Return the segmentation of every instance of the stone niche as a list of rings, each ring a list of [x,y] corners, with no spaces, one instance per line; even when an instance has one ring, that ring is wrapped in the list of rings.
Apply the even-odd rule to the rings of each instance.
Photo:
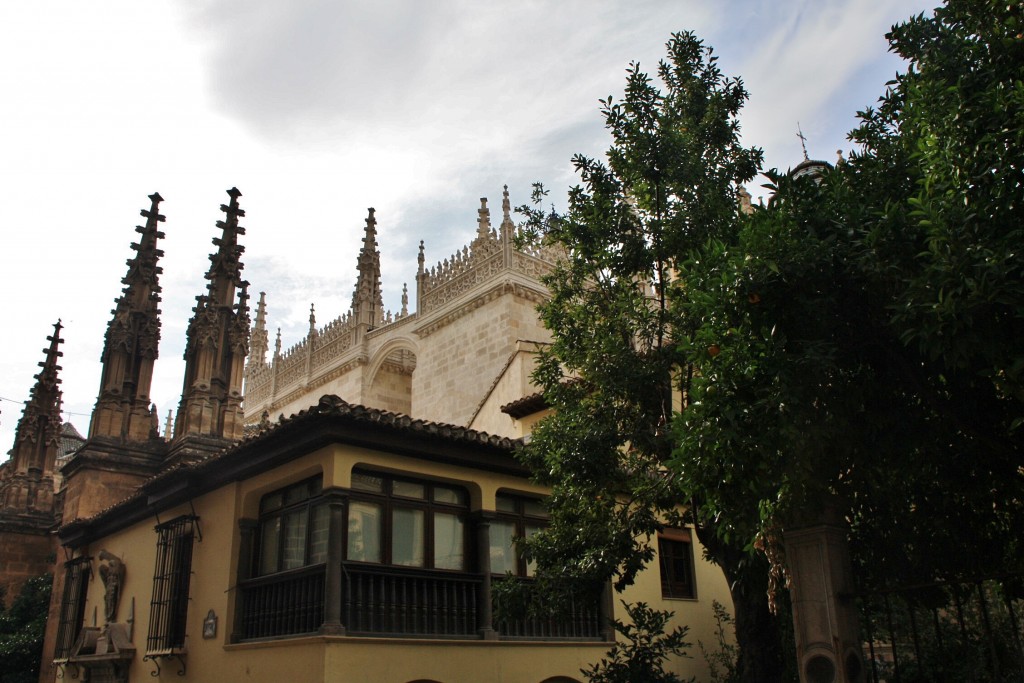
[[[130,664],[135,655],[136,647],[130,643],[128,624],[112,623],[102,629],[95,627],[84,627],[73,647],[67,663],[88,671],[85,679],[93,683],[127,683]]]

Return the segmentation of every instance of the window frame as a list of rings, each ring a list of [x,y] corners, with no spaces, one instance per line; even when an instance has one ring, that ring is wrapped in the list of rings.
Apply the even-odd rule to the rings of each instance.
[[[664,528],[657,535],[658,564],[662,598],[676,600],[697,600],[697,594],[692,535],[690,529],[678,528]],[[686,580],[679,580],[676,573],[677,562],[684,562]]]
[[[155,657],[184,652],[187,635],[187,618],[191,580],[193,551],[199,517],[194,515],[183,515],[154,527],[158,537],[150,609],[150,617],[146,645],[146,657]]]
[[[342,541],[344,561],[370,566],[462,573],[471,572],[474,558],[472,553],[469,496],[468,490],[458,485],[359,468],[352,472],[353,484],[350,490]],[[380,506],[380,517],[378,535],[379,561],[352,559],[349,555],[350,528],[352,524],[351,503],[366,503]],[[417,510],[423,512],[422,531],[422,564],[395,564],[394,559],[394,514],[396,510]],[[461,566],[456,568],[437,567],[435,527],[436,514],[454,515],[461,524],[461,539],[462,557]],[[355,487],[355,478],[361,475],[381,479],[381,490],[377,492]],[[394,493],[396,483],[423,486],[423,498],[418,498]],[[437,489],[456,491],[462,502],[450,503],[436,500]]]
[[[534,527],[539,530],[549,525],[550,521],[550,515],[546,513],[540,514],[532,514],[527,511],[527,503],[535,503],[544,504],[544,498],[537,496],[532,496],[512,492],[500,491],[495,496],[495,521],[511,522],[516,526],[512,538],[512,545],[516,556],[515,571],[511,575],[522,578],[528,578],[533,576],[530,561],[520,553],[515,540],[529,537],[527,527]],[[507,511],[499,510],[499,499],[505,499],[512,502],[515,511]],[[490,540],[491,549],[495,547],[494,526],[492,522]],[[492,566],[490,574],[503,576],[504,573],[495,571]]]
[[[254,547],[252,555],[252,576],[257,577],[326,564],[330,542],[329,533],[329,515],[322,485],[322,475],[316,475],[268,492],[261,497]],[[285,524],[286,519],[298,513],[305,514],[305,537],[303,543],[303,554],[301,563],[293,567],[286,567],[285,562],[287,549],[285,541],[287,532]],[[269,570],[264,567],[265,526],[279,519],[276,542],[277,546],[275,567]],[[324,510],[325,517],[322,521],[328,525],[322,530],[327,534],[326,543],[323,549],[323,559],[317,562],[311,562],[316,528],[313,522],[319,508]],[[289,503],[287,499],[289,493],[306,488],[306,495],[300,499]],[[268,499],[280,495],[283,503],[269,510],[264,510]]]
[[[84,625],[84,621],[88,590],[88,584],[92,576],[91,557],[83,556],[64,562],[64,578],[62,596],[58,616],[58,623],[54,651],[54,661],[63,662],[67,660]]]

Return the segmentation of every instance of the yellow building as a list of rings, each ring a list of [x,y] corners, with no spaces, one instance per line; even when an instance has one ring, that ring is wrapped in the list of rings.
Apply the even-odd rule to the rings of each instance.
[[[143,484],[135,494],[94,517],[65,524],[59,538],[75,559],[67,563],[56,658],[67,676],[77,668],[90,670],[94,680],[148,680],[151,673],[197,681],[488,681],[527,682],[581,680],[579,670],[595,661],[608,649],[611,596],[601,587],[572,586],[569,610],[550,618],[511,618],[492,609],[491,585],[509,574],[529,580],[529,567],[516,554],[512,540],[544,524],[543,494],[514,458],[515,440],[350,404],[328,395],[315,406],[208,459],[168,470]],[[672,606],[706,643],[711,598],[726,599],[721,573],[694,558],[687,547],[687,568],[671,577],[651,569],[626,598]],[[689,547],[689,535],[666,533],[669,542]],[[701,670],[700,661],[680,662],[680,671]],[[680,591],[678,600],[662,599],[664,590]]]
[[[610,620],[623,617],[619,598],[675,611],[674,623],[690,627],[690,642],[715,643],[712,601],[730,605],[723,573],[709,563],[687,529],[667,529],[655,540],[657,559],[623,596],[613,596],[608,586],[566,585],[556,610],[513,608],[493,598],[497,580],[531,582],[531,567],[513,543],[545,525],[544,489],[533,484],[514,452],[544,409],[529,378],[535,349],[547,339],[532,307],[544,291],[539,278],[550,265],[543,254],[515,250],[506,192],[501,231],[490,230],[485,201],[479,210],[477,238],[460,254],[418,274],[417,311],[385,314],[380,303],[380,276],[373,211],[367,223],[352,311],[319,330],[312,319],[308,338],[268,361],[264,296],[252,330],[241,272],[238,191],[233,189],[206,287],[189,327],[183,395],[171,435],[159,436],[147,394],[159,333],[156,249],[159,195],[155,195],[108,334],[102,383],[87,441],[63,469],[63,523],[42,680],[86,674],[91,681],[333,681],[550,683],[583,680],[580,671],[601,659],[615,636]],[[704,676],[707,666],[698,656],[671,662],[679,674]]]

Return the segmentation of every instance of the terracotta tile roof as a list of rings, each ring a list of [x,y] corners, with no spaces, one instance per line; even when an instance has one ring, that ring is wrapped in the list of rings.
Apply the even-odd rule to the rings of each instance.
[[[508,415],[513,418],[518,419],[535,413],[548,408],[549,406],[542,393],[538,392],[513,401],[500,407],[500,411]]]
[[[125,511],[148,506],[153,501],[172,500],[167,506],[180,502],[172,496],[187,487],[189,497],[204,493],[231,481],[255,474],[254,469],[270,469],[289,459],[318,447],[316,440],[308,438],[320,427],[329,428],[330,424],[339,421],[345,428],[357,428],[344,436],[327,432],[322,440],[351,443],[414,455],[421,450],[426,452],[431,444],[445,446],[450,449],[456,446],[475,451],[479,458],[475,461],[464,460],[464,464],[490,469],[483,457],[488,454],[509,460],[496,466],[502,471],[522,470],[522,466],[511,461],[513,453],[523,440],[501,437],[459,426],[411,418],[407,415],[349,403],[335,395],[324,395],[317,404],[252,433],[247,429],[243,440],[219,452],[169,466],[141,484],[134,493],[88,518],[76,519],[62,526],[59,532],[63,538],[123,516]],[[413,442],[413,447],[383,441],[388,435]],[[284,461],[272,456],[283,452]]]
[[[58,459],[65,458],[69,456],[84,444],[86,440],[70,421],[62,424],[58,456]]]

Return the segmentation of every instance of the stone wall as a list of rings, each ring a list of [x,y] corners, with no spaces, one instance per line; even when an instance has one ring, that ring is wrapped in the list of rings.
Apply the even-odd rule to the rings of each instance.
[[[4,604],[9,607],[26,580],[54,570],[54,563],[56,543],[52,535],[44,531],[35,532],[12,529],[10,524],[0,521],[0,577],[3,577],[0,588],[3,592]]]

